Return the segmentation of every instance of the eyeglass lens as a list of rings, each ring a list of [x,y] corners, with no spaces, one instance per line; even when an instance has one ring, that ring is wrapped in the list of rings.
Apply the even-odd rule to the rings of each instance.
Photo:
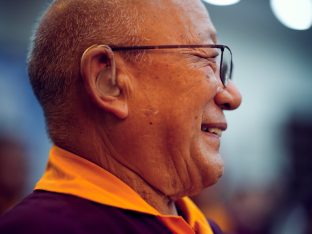
[[[226,48],[224,48],[221,60],[220,69],[220,78],[223,84],[223,85],[227,86],[226,85],[231,78],[232,67],[232,61],[231,63],[232,57],[230,51]]]

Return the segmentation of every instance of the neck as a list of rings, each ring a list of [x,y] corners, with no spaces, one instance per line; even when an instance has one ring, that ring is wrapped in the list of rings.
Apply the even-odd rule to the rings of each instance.
[[[135,191],[149,204],[161,213],[169,215],[177,215],[177,212],[174,201],[147,182],[142,176],[123,164],[122,160],[117,160],[116,153],[114,148],[110,143],[111,141],[104,132],[114,132],[114,129],[103,129],[103,122],[108,122],[110,126],[118,125],[111,120],[107,121],[108,116],[103,119],[101,115],[97,120],[94,116],[100,115],[91,109],[88,109],[88,105],[86,105],[87,111],[79,113],[80,118],[75,119],[76,124],[72,126],[67,126],[67,128],[71,127],[66,136],[66,142],[62,141],[61,142],[54,139],[55,144],[90,161],[94,163],[116,176],[129,186]],[[95,125],[94,123],[98,121],[98,119],[102,120],[101,124]],[[86,115],[91,115],[94,119],[84,116]]]
[[[134,172],[128,169],[129,168],[124,168],[120,171],[121,167],[117,167],[116,170],[112,169],[114,170],[106,169],[108,170],[113,174],[120,178],[120,179],[128,185],[134,190],[148,203],[162,214],[171,215],[177,215],[177,210],[174,201],[149,184],[142,178]]]
[[[110,146],[106,145],[104,147],[102,142],[98,142],[99,137],[84,137],[82,138],[76,137],[75,141],[71,142],[71,144],[67,144],[54,142],[59,146],[73,153],[83,157],[88,160],[96,164],[104,169],[108,171],[120,179],[129,186],[135,191],[149,204],[162,214],[171,215],[177,215],[177,212],[174,201],[148,183],[138,174],[115,159],[115,157],[109,153],[114,152],[112,149],[106,149]],[[79,139],[84,139],[80,142]]]

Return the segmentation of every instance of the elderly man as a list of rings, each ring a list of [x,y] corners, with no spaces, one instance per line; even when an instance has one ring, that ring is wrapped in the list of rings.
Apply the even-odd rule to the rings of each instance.
[[[218,233],[218,228],[208,223],[201,212],[186,196],[193,195],[216,182],[223,172],[223,164],[219,151],[221,133],[227,128],[223,111],[236,109],[241,103],[241,96],[230,79],[232,70],[231,52],[227,46],[218,45],[214,27],[204,6],[200,1],[188,0],[55,0],[45,13],[35,34],[29,61],[29,75],[33,89],[44,111],[50,137],[54,144],[51,150],[46,172],[36,186],[34,192],[0,221],[0,233]]]

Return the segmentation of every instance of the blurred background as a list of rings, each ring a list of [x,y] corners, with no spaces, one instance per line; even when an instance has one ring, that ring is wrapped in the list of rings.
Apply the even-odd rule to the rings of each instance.
[[[296,30],[287,27],[279,21],[272,10],[269,0],[242,0],[236,4],[227,6],[218,6],[205,3],[218,32],[219,43],[228,45],[232,50],[234,58],[234,81],[243,95],[243,102],[241,108],[234,112],[227,113],[229,127],[223,138],[222,152],[225,162],[225,173],[220,183],[206,190],[194,199],[202,208],[208,218],[214,219],[227,233],[252,234],[301,234],[312,233],[312,75],[312,29]],[[0,0],[0,209],[1,213],[31,191],[33,187],[44,171],[49,149],[51,145],[46,133],[42,112],[30,88],[26,70],[26,57],[33,28],[40,14],[50,1],[38,0],[27,1],[17,0],[6,1]],[[292,8],[292,12],[303,14],[300,9]]]

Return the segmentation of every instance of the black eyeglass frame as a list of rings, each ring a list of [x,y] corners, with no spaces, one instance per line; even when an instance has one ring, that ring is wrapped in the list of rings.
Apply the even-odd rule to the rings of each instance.
[[[228,46],[219,44],[192,44],[190,45],[155,45],[135,46],[119,46],[109,45],[109,46],[113,51],[132,50],[145,50],[166,49],[185,49],[189,48],[193,49],[200,48],[217,48],[221,50],[221,57],[219,66],[220,76],[221,81],[225,88],[229,80],[232,80],[233,62],[232,56],[232,52]],[[229,77],[225,77],[223,73],[222,72],[223,58],[223,54],[225,49],[227,49],[230,53],[230,70]]]

